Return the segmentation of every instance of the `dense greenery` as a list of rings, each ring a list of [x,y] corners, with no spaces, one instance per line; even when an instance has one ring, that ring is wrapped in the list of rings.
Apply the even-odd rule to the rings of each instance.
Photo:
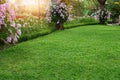
[[[54,24],[52,23],[48,24],[47,22],[43,21],[39,22],[41,23],[35,23],[37,24],[33,25],[30,27],[27,26],[22,28],[22,35],[19,40],[20,42],[28,40],[41,36],[48,34],[55,30]]]
[[[86,16],[92,11],[90,10],[97,9],[98,8],[98,4],[97,0],[69,0],[69,5],[72,6],[72,10],[71,11],[72,15],[77,16]],[[89,4],[88,5],[88,3],[89,3]]]
[[[0,62],[1,66],[0,67],[0,80],[119,80],[120,78],[120,53],[119,55],[120,47],[120,37],[117,35],[120,35],[120,28],[115,26],[104,26],[96,25],[94,26],[86,26],[77,28],[69,29],[62,31],[58,31],[46,36],[42,37],[22,43],[21,43],[16,46],[0,52]]]
[[[24,27],[22,27],[22,36],[21,36],[19,41],[21,41],[19,42],[28,40],[44,35],[48,34],[56,30],[55,25],[54,23],[47,23],[47,21],[45,20],[41,20],[43,21],[38,21],[38,23],[34,24],[35,21],[32,21],[31,23],[32,25],[31,26],[27,25]],[[79,18],[81,19],[76,19],[72,21],[68,21],[66,22],[64,28],[65,26],[65,30],[67,28],[76,27],[81,25],[96,24],[99,22],[97,21],[93,18]]]
[[[116,1],[108,1],[108,8],[107,6],[108,9],[111,13],[111,17],[113,20],[113,22],[117,22],[118,18],[120,14],[120,1],[118,0],[114,0]]]
[[[65,24],[65,28],[69,28],[78,26],[83,25],[87,25],[98,24],[98,20],[95,19],[91,17],[80,17],[82,18],[75,19],[72,21],[67,21]]]

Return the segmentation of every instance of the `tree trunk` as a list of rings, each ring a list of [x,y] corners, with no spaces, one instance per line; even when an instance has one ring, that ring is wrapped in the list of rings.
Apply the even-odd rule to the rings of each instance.
[[[100,5],[100,13],[99,18],[100,24],[105,24],[105,23],[107,20],[106,16],[107,18],[107,16],[105,8],[106,4],[105,5],[106,1],[107,0],[98,0],[98,1]]]
[[[64,30],[64,24],[62,23],[58,23],[60,24],[56,24],[57,29],[60,30]]]
[[[105,6],[106,0],[98,0],[98,1],[100,5],[100,9],[103,10],[104,10]]]
[[[101,5],[105,5],[106,0],[98,0],[98,1],[100,4]]]
[[[103,10],[105,9],[105,5],[100,5],[100,9]]]

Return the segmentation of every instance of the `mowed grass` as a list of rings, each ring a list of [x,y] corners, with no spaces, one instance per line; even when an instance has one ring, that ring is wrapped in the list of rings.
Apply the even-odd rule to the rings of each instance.
[[[107,26],[97,25],[91,26],[93,25],[89,26],[86,26],[69,29],[62,31],[57,31],[49,35],[41,37],[25,42],[19,44],[14,47],[8,49],[0,52],[0,80],[120,80],[120,27],[118,26]]]

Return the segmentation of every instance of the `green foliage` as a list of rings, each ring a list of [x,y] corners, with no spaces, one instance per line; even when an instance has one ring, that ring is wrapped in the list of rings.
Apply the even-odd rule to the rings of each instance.
[[[28,40],[41,36],[46,35],[54,31],[55,31],[56,27],[55,29],[55,24],[53,23],[47,23],[47,21],[45,20],[39,20],[39,23],[33,23],[36,21],[34,21],[30,23],[34,25],[29,26],[28,24],[26,27],[22,27],[22,36],[21,36],[19,41],[21,42],[24,41]],[[95,24],[99,22],[97,21],[93,18],[79,18],[81,19],[76,19],[72,21],[67,21],[65,24],[65,28],[69,28],[76,27],[80,25]]]
[[[31,24],[33,25],[28,26],[30,25],[26,25],[25,27],[22,27],[22,36],[21,36],[19,41],[21,42],[24,41],[28,40],[41,36],[48,34],[55,30],[54,24],[52,23],[47,23],[47,21],[45,20],[40,20],[38,21],[39,23],[32,22]],[[34,24],[32,24],[32,23],[33,23]]]
[[[25,25],[27,26],[22,27],[22,36],[21,36],[19,41],[21,42],[24,41],[28,40],[41,36],[48,34],[54,31],[55,31],[56,28],[54,26],[56,25],[53,23],[47,23],[47,21],[45,20],[37,20],[37,21],[31,18],[29,19],[32,19],[30,23],[28,18],[28,20],[27,20],[30,24]],[[65,24],[65,28],[69,28],[78,26],[79,25],[95,24],[98,22],[93,18],[89,18],[91,17],[87,18],[84,18],[76,19],[72,21],[67,21]],[[22,21],[21,23],[23,23]]]
[[[22,42],[28,40],[33,39],[40,36],[46,35],[56,30],[55,25],[54,23],[47,23],[47,21],[45,20],[40,20],[36,18],[31,16],[31,18],[29,17],[24,19],[20,19],[15,22],[20,23],[21,23],[23,27],[21,28],[22,34],[19,40],[19,42]],[[65,24],[65,28],[69,28],[76,27],[82,25],[92,24],[96,24],[98,22],[93,18],[87,17],[89,18],[84,18],[76,19],[72,21],[67,21]],[[0,37],[2,37],[6,38],[7,34],[5,31],[5,29],[1,35],[0,33]]]
[[[83,16],[84,15],[84,11],[85,7],[84,9],[84,4],[81,2],[77,0],[70,0],[69,4],[70,2],[70,7],[72,7],[72,9],[70,13],[71,14],[75,16]]]
[[[69,28],[78,26],[82,25],[86,25],[90,24],[88,25],[93,24],[97,24],[98,22],[98,20],[93,19],[95,18],[89,17],[85,17],[81,18],[75,19],[71,21],[67,21],[65,24],[65,28]]]
[[[93,9],[96,9],[98,6],[98,2],[95,0],[70,0],[69,4],[70,2],[70,6],[73,6],[73,10],[72,8],[71,13],[72,14],[75,16],[87,16],[89,12]]]
[[[9,29],[3,28],[0,32],[0,38],[7,39],[5,38],[9,35],[8,30]]]

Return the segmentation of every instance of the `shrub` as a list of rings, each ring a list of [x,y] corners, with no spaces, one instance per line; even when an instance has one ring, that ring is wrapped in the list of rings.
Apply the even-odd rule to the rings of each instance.
[[[25,26],[21,28],[22,32],[22,34],[19,41],[20,42],[32,39],[40,36],[48,34],[55,30],[54,24],[52,23],[47,24],[49,23],[45,20],[43,19],[41,20],[32,18],[28,18],[34,20],[30,23],[28,19],[27,18],[28,22],[26,22],[26,25],[24,22],[23,26]]]
[[[5,39],[8,43],[13,43],[14,45],[17,41],[18,43],[18,39],[21,34],[21,28],[20,30],[21,26],[21,25],[16,23],[15,20],[16,18],[15,11],[11,9],[11,7],[9,3],[3,3],[5,4],[0,4],[0,34],[1,32],[0,38],[3,38],[1,40]]]
[[[52,3],[52,6],[51,4],[49,11],[48,9],[47,17],[49,22],[54,22],[56,25],[57,29],[63,30],[64,28],[64,24],[67,20],[69,15],[68,13],[68,9],[65,3],[60,0],[57,1]]]

